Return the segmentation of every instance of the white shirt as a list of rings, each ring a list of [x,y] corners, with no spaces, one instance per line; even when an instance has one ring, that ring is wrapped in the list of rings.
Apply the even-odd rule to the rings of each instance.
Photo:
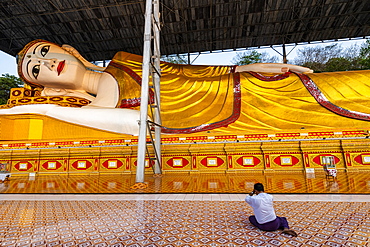
[[[253,208],[256,219],[259,224],[263,224],[272,221],[276,219],[276,215],[273,206],[273,196],[266,193],[259,193],[258,195],[252,196],[248,195],[245,199],[246,202]]]

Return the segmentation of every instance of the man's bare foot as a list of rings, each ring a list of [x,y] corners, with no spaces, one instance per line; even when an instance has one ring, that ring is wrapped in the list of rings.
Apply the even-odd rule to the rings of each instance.
[[[283,233],[294,236],[295,238],[298,234],[296,232],[290,229],[285,228],[282,232]]]

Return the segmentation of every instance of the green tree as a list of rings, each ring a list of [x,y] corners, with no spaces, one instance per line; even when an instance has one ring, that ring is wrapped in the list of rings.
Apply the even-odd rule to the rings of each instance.
[[[353,68],[351,60],[347,58],[341,57],[336,57],[328,60],[328,61],[325,65],[325,70],[326,72],[341,71],[352,70]]]
[[[338,54],[342,54],[343,50],[341,46],[337,44],[333,44],[335,45],[319,46],[309,47],[305,47],[301,49],[298,49],[296,58],[293,62],[294,64],[310,68],[317,72],[320,72],[325,71],[326,66],[325,65],[329,60],[333,58],[338,57]]]
[[[161,59],[162,61],[175,64],[188,64],[188,60],[186,55],[177,55],[179,54],[172,56],[162,56]]]
[[[23,87],[23,81],[19,78],[13,75],[6,74],[2,74],[2,75],[0,78],[0,104],[6,104],[10,96],[10,92],[11,88]]]
[[[297,51],[297,56],[293,63],[299,65],[313,69],[316,72],[324,72],[339,71],[354,70],[365,69],[370,68],[370,43],[368,40],[361,48],[354,45],[345,49],[337,44],[325,46],[305,47]]]
[[[370,39],[367,39],[366,41],[360,49],[359,61],[360,65],[361,63],[362,69],[370,69]]]
[[[256,63],[276,63],[278,60],[279,59],[275,56],[270,57],[268,53],[264,52],[265,53],[260,53],[254,50],[250,50],[243,53],[239,53],[232,59],[231,63],[237,65],[246,65]]]
[[[322,62],[308,61],[310,62],[305,62],[302,64],[296,64],[298,65],[312,69],[315,72],[321,72],[325,71],[325,64],[321,63]]]

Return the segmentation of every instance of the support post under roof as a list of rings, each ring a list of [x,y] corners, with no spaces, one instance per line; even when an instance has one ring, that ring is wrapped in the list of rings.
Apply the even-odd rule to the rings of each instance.
[[[157,158],[155,163],[154,170],[154,174],[161,174],[161,155],[160,151],[161,139],[161,135],[160,104],[160,50],[159,31],[160,33],[159,22],[159,0],[151,1],[153,0],[147,0],[146,3],[145,19],[144,38],[143,60],[142,69],[141,101],[140,110],[140,120],[137,160],[136,177],[136,183],[144,183],[145,165],[146,160],[147,140],[148,107],[149,99],[149,88],[150,76],[153,79],[152,88],[155,94],[155,104],[153,107],[154,111],[155,131],[155,141],[154,150],[157,154]]]

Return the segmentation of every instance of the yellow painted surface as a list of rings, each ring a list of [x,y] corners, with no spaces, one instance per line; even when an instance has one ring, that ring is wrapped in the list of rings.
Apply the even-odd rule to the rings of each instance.
[[[164,127],[180,129],[221,122],[231,116],[234,104],[238,97],[235,92],[241,90],[241,113],[237,120],[226,127],[221,127],[209,131],[213,133],[261,133],[291,130],[336,129],[340,128],[353,129],[369,129],[370,125],[368,121],[358,120],[337,115],[319,104],[307,89],[300,78],[295,74],[291,74],[284,78],[274,81],[262,80],[247,72],[240,73],[240,89],[236,89],[237,78],[230,71],[230,66],[212,66],[180,65],[161,63],[161,97],[162,123]],[[321,92],[332,104],[344,109],[370,114],[369,102],[370,98],[370,70],[354,71],[319,73],[308,74]],[[141,75],[141,57],[123,52],[117,54],[114,61],[123,65]],[[263,73],[263,76],[274,76],[274,74]],[[128,86],[135,84],[128,80]]]
[[[21,118],[15,119],[9,124],[11,124],[15,127],[13,127],[12,135],[15,140],[17,140],[28,139],[30,127],[30,119],[26,118],[27,117],[23,117]]]
[[[29,126],[28,139],[42,139],[43,131],[43,120],[41,119],[30,119],[29,122]]]
[[[92,128],[84,127],[48,117],[34,114],[23,114],[21,115],[4,115],[0,116],[0,139],[5,140],[12,140],[16,141],[25,140],[57,140],[89,138],[118,138],[131,135],[126,135],[118,134]]]
[[[162,67],[161,90],[161,113],[162,125],[172,131],[183,129],[191,129],[211,125],[216,128],[198,134],[246,134],[309,131],[362,130],[370,130],[370,122],[351,118],[338,115],[320,105],[310,93],[296,74],[290,74],[285,78],[274,81],[265,81],[257,78],[253,75],[245,72],[238,74],[240,78],[240,87],[235,87],[237,80],[234,74],[230,73],[230,66],[204,66],[176,65],[164,63]],[[309,76],[324,96],[333,104],[343,109],[370,114],[370,70],[360,71],[337,72],[310,74]],[[110,137],[117,137],[121,135],[67,123],[54,119],[31,114],[21,114],[9,116],[0,116],[1,138],[9,140],[17,140],[39,138],[40,133],[27,133],[29,123],[29,119],[43,119],[43,128],[42,139],[60,139],[101,136]],[[131,94],[126,97],[139,97],[139,88],[136,81],[128,75],[121,71],[124,75],[118,77],[127,82],[120,91],[128,90]],[[118,62],[140,75],[140,62],[138,57],[133,55]],[[224,121],[236,115],[236,120],[225,126]],[[240,99],[240,110],[234,104]],[[12,134],[6,133],[7,127]],[[274,74],[263,74],[268,77]],[[10,126],[15,125],[13,130]],[[236,93],[240,91],[240,96]],[[120,81],[119,86],[123,85]],[[12,120],[17,122],[8,122]]]
[[[368,140],[324,140],[328,138],[348,139],[346,132],[359,130],[355,137],[369,136],[370,122],[339,116],[320,105],[305,87],[297,75],[293,74],[277,81],[265,81],[258,79],[249,73],[240,73],[240,88],[235,88],[235,79],[228,66],[198,66],[176,65],[164,63],[162,67],[161,96],[162,120],[165,127],[179,129],[222,122],[233,114],[233,109],[236,99],[235,92],[240,89],[240,115],[236,121],[227,126],[193,134],[174,134],[162,136],[167,145],[163,147],[163,171],[168,172],[223,172],[261,170],[304,170],[308,168],[321,169],[320,155],[334,155],[338,161],[337,169],[363,169],[370,170],[370,144]],[[14,172],[67,172],[83,173],[110,172],[114,173],[135,172],[137,142],[133,141],[136,137],[108,132],[65,122],[36,114],[0,115],[0,139],[8,142],[2,147],[6,153],[1,159],[10,161]],[[338,106],[349,110],[370,113],[370,70],[350,72],[320,73],[309,75],[326,98]],[[139,97],[140,87],[131,75],[121,71],[123,79],[132,84],[119,89],[127,92],[126,98]],[[117,60],[141,76],[141,62],[138,56],[134,55]],[[31,146],[33,150],[26,150],[25,142],[40,141],[47,143],[39,146],[49,150],[35,151],[38,146]],[[87,140],[103,141],[115,139],[109,146],[100,147],[99,142],[85,145],[79,142]],[[123,165],[116,168],[102,166],[107,161],[115,162],[120,161]],[[28,159],[32,167],[25,169],[23,162]],[[315,141],[298,141],[306,138],[316,138]],[[9,148],[23,149],[9,153]],[[147,167],[146,172],[152,172],[152,167]],[[62,165],[55,168],[56,164],[56,160]],[[219,139],[217,135],[228,135]],[[291,186],[292,182],[287,182],[286,186]],[[185,160],[188,165],[181,165]],[[21,161],[22,169],[18,168]],[[254,143],[241,143],[245,141]]]

